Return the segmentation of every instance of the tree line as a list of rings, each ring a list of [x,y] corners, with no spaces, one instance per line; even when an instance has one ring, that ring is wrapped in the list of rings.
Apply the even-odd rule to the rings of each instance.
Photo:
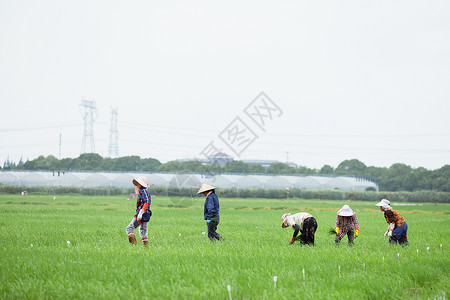
[[[137,156],[128,156],[116,158],[104,158],[98,154],[92,153],[85,153],[76,158],[70,158],[58,159],[51,155],[46,157],[40,156],[32,160],[28,160],[17,165],[11,164],[3,166],[3,170],[40,170],[75,171],[114,171],[137,172],[167,172],[212,174],[229,173],[258,174],[311,175],[343,175],[369,178],[378,183],[381,191],[409,191],[428,190],[450,192],[450,165],[446,165],[436,170],[429,170],[423,167],[415,168],[397,162],[389,167],[381,167],[367,166],[362,162],[356,159],[344,160],[335,168],[325,165],[319,169],[312,169],[305,167],[293,167],[283,163],[274,163],[266,168],[259,165],[245,163],[241,161],[231,161],[222,167],[217,164],[204,165],[198,161],[171,161],[163,163],[153,158],[141,158]]]

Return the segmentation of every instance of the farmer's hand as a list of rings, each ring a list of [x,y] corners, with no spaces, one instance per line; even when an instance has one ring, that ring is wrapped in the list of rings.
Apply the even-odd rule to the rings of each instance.
[[[137,220],[141,220],[142,218],[143,213],[144,215],[144,211],[142,208],[139,212],[138,217],[137,215]]]
[[[339,227],[335,227],[336,235],[338,235],[340,228]]]
[[[388,231],[393,231],[395,227],[395,223],[390,223],[388,229]]]
[[[357,228],[355,231],[355,237],[358,237],[359,235],[359,231]]]
[[[295,237],[292,237],[289,243],[292,244],[295,242]]]

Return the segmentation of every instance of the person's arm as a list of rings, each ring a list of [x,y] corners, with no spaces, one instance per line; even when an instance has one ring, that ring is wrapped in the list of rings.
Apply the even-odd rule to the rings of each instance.
[[[335,227],[336,235],[340,234],[339,233],[340,228],[339,224],[340,226],[339,222],[340,224],[340,219],[339,214],[338,216],[337,214]]]
[[[294,233],[289,243],[292,244],[294,243],[300,229],[297,224],[295,224],[291,227],[294,229]]]
[[[211,220],[212,216],[212,213],[214,209],[214,205],[212,197],[208,196],[205,201],[205,219],[207,220]]]
[[[387,210],[386,212],[385,210],[386,217],[388,221],[389,225],[390,223],[394,223],[396,222],[394,212],[393,214],[392,210]]]
[[[354,216],[355,230],[354,236],[357,237],[359,236],[359,224],[355,213]]]
[[[300,229],[297,224],[295,224],[291,227],[294,229],[294,233],[293,236],[294,238],[297,237],[298,233],[299,233]]]
[[[149,207],[150,205],[150,201],[151,201],[149,196],[147,192],[143,190],[141,190],[140,193],[140,197],[143,197],[144,199],[144,204],[139,212],[138,217],[137,215],[137,220],[141,220],[143,215]]]

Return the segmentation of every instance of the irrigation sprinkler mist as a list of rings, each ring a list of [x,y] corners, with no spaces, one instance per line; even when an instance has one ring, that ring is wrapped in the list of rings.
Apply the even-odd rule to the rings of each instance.
[[[397,256],[399,260],[399,253],[397,253]]]
[[[428,247],[426,249],[428,254],[430,247]]]
[[[339,278],[341,275],[341,267],[339,264],[338,268],[339,272]]]
[[[31,249],[33,246],[33,244],[31,244]]]
[[[303,268],[302,270],[303,280],[305,283],[305,269]]]
[[[274,288],[276,288],[277,276],[274,276],[273,278],[274,284]]]
[[[67,245],[70,246],[70,241],[67,241]]]
[[[232,300],[231,293],[231,286],[229,285],[227,285],[228,295],[229,293],[229,299]]]

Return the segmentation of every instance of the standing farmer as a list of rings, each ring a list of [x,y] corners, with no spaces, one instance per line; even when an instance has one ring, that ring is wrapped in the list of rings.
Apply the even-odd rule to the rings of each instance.
[[[134,230],[140,226],[139,233],[144,246],[148,246],[148,223],[152,213],[150,209],[151,200],[151,196],[148,189],[149,187],[146,177],[140,177],[132,181],[135,186],[135,190],[137,195],[136,213],[129,225],[127,226],[126,231],[130,244],[137,244],[136,238],[134,232]]]
[[[388,229],[385,234],[385,237],[389,235],[389,242],[393,244],[398,244],[404,246],[408,245],[407,234],[408,226],[404,218],[397,212],[393,210],[390,206],[390,201],[386,199],[382,199],[376,206],[379,206],[381,211],[384,212],[384,216],[388,224],[389,224]]]
[[[344,205],[337,213],[335,228],[336,234],[335,240],[335,244],[338,245],[343,237],[347,234],[348,240],[349,245],[353,244],[354,238],[358,237],[359,233],[359,224],[357,219],[356,214],[348,205]]]
[[[215,239],[220,240],[224,239],[220,234],[216,232],[220,219],[219,214],[219,201],[217,196],[215,193],[215,188],[207,184],[203,184],[199,190],[197,194],[202,194],[206,197],[204,207],[204,220],[206,220],[206,224],[208,229],[208,236],[210,240],[214,241]]]
[[[301,232],[299,239],[301,244],[305,244],[314,245],[314,238],[315,232],[317,228],[317,223],[315,218],[310,214],[305,212],[302,212],[292,215],[289,213],[282,215],[282,228],[292,227],[295,230],[293,236],[290,241],[290,245],[294,243],[299,232]]]

